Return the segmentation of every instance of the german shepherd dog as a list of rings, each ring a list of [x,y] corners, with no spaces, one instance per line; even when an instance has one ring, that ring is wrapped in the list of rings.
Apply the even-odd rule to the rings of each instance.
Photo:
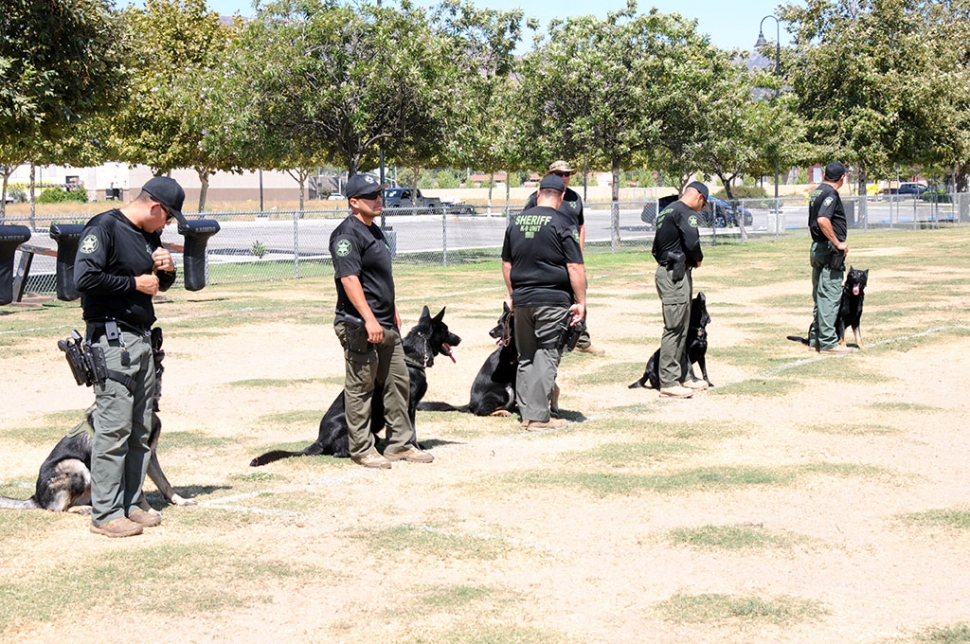
[[[861,329],[861,319],[868,276],[868,269],[862,270],[850,266],[844,282],[835,324],[835,328],[840,346],[846,346],[845,331],[847,327],[852,329],[857,347],[863,349]],[[809,346],[809,338],[789,335],[787,339]],[[811,335],[811,324],[808,331]]]
[[[474,414],[478,416],[511,416],[517,409],[515,397],[515,388],[518,357],[514,336],[514,313],[507,303],[503,303],[503,312],[499,318],[497,324],[488,334],[496,340],[498,347],[488,357],[473,381],[468,404],[458,407],[442,402],[423,402],[418,405],[418,410],[429,411],[455,411]]]
[[[90,474],[96,407],[92,405],[85,411],[85,420],[74,427],[65,437],[61,439],[41,466],[33,497],[23,500],[0,496],[0,509],[44,509],[56,512],[70,511],[82,514],[90,513],[91,478]],[[197,505],[195,500],[183,498],[176,493],[161,469],[157,456],[157,447],[162,425],[158,416],[164,353],[161,348],[163,336],[160,328],[154,328],[151,338],[155,364],[156,380],[149,445],[151,449],[148,476],[169,503],[180,506]],[[147,512],[153,511],[143,496],[140,507]]]
[[[706,326],[711,322],[706,305],[706,298],[703,292],[698,292],[691,304],[691,314],[687,336],[683,370],[689,373],[690,378],[696,381],[693,366],[696,362],[700,367],[704,379],[710,387],[714,386],[709,378],[706,367],[706,353],[708,345],[708,336],[706,332]],[[659,389],[660,385],[658,365],[660,350],[658,349],[648,360],[643,376],[637,381],[629,385],[629,388],[646,388],[649,382],[649,388]]]
[[[455,361],[451,348],[461,343],[461,338],[450,331],[443,321],[444,307],[433,319],[426,305],[418,322],[402,340],[410,382],[408,414],[414,427],[417,407],[427,390],[426,368],[433,366],[435,355],[445,355]],[[330,455],[340,458],[350,457],[344,395],[342,390],[321,419],[317,440],[301,451],[294,452],[279,450],[270,451],[255,458],[249,463],[251,467],[261,466],[286,458],[307,455]],[[371,408],[371,432],[377,434],[385,425],[384,414],[383,387],[377,383],[372,397]],[[410,442],[419,448],[415,433]]]

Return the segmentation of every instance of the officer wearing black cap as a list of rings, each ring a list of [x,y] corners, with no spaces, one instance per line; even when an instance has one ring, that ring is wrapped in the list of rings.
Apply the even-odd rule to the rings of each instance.
[[[565,428],[567,421],[551,418],[556,386],[555,381],[561,354],[559,343],[563,322],[568,318],[569,325],[574,325],[586,316],[586,280],[578,228],[574,221],[559,210],[565,190],[563,179],[551,173],[541,180],[536,206],[513,217],[506,230],[502,251],[503,275],[514,309],[514,329],[518,358],[516,381],[516,401],[520,411],[523,426],[528,430]]]
[[[335,331],[345,351],[345,386],[344,395],[351,459],[364,467],[388,469],[395,460],[422,463],[431,463],[434,456],[409,444],[415,433],[408,414],[410,384],[400,331],[401,323],[396,306],[390,247],[374,220],[382,213],[382,190],[386,187],[370,174],[357,174],[350,178],[345,189],[352,213],[331,233],[330,244],[337,295]],[[371,428],[371,400],[377,383],[382,383],[387,437],[388,441],[383,456],[377,451]]]
[[[709,193],[707,186],[696,181],[688,185],[680,199],[664,208],[657,216],[652,253],[658,263],[655,278],[656,287],[663,306],[664,331],[662,336],[658,368],[660,384],[660,395],[665,397],[690,398],[696,390],[707,388],[706,382],[689,379],[685,364],[686,339],[689,326],[692,292],[692,269],[702,266],[703,254],[699,235],[697,214],[706,204]]]
[[[841,298],[845,256],[848,252],[847,237],[847,220],[838,190],[844,184],[846,171],[842,162],[834,161],[826,166],[821,184],[809,195],[809,215],[808,224],[812,238],[810,261],[812,268],[813,300],[814,304],[813,321],[809,331],[809,347],[822,353],[833,354],[851,353],[851,349],[839,345],[835,325]]]
[[[156,377],[149,330],[156,321],[152,299],[158,292],[167,290],[175,281],[176,273],[171,254],[161,245],[161,231],[172,218],[180,217],[185,195],[178,183],[167,177],[155,177],[146,183],[136,199],[120,209],[113,209],[93,217],[83,229],[75,262],[75,284],[80,294],[88,344],[103,349],[109,379],[95,387],[97,409],[91,467],[91,532],[111,537],[125,537],[141,534],[143,527],[157,526],[161,521],[160,515],[140,509],[143,498],[142,486],[150,461],[149,435],[151,430]]]

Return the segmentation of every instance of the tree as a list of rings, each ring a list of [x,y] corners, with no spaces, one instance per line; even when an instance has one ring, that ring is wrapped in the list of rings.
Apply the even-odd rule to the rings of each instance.
[[[550,158],[575,158],[587,153],[593,163],[607,162],[613,171],[613,244],[619,243],[619,172],[636,154],[653,155],[663,146],[670,154],[657,156],[668,161],[692,161],[697,142],[698,115],[703,108],[703,97],[710,87],[716,50],[696,32],[696,25],[675,14],[665,15],[653,9],[647,14],[637,14],[636,2],[628,0],[627,8],[600,20],[588,15],[550,23],[548,41],[538,37],[535,48],[524,57],[519,88],[519,114],[530,145],[529,154],[538,166],[547,164]]]
[[[227,145],[228,137],[224,136],[228,115],[223,108],[228,103],[217,90],[223,64],[231,43],[239,34],[239,27],[222,25],[218,14],[207,10],[205,0],[147,0],[144,10],[130,8],[124,12],[133,51],[132,64],[137,71],[132,82],[132,97],[123,108],[116,122],[120,143],[119,156],[129,162],[147,164],[158,174],[177,168],[193,168],[198,174],[202,187],[198,209],[204,211],[209,178],[218,170],[231,171],[239,168],[238,147]]]

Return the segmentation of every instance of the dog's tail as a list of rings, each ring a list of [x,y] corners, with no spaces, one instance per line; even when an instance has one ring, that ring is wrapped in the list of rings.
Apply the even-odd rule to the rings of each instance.
[[[646,386],[642,380],[639,380],[632,383],[627,387],[631,389],[638,388],[646,388]]]
[[[799,336],[789,335],[786,336],[788,340],[801,343],[802,344],[808,346],[809,342],[808,338],[801,337]]]
[[[40,505],[36,501],[34,497],[25,500],[9,498],[10,497],[0,496],[0,509],[24,510],[33,509],[39,509]]]
[[[451,411],[468,413],[471,406],[467,405],[456,407],[447,403],[432,401],[427,402],[420,402],[417,406],[417,410],[426,411],[433,411],[440,412]]]
[[[303,450],[299,451],[272,450],[253,459],[250,463],[250,467],[257,467],[288,458],[302,456],[311,456],[323,454],[324,451],[319,442],[315,442]]]

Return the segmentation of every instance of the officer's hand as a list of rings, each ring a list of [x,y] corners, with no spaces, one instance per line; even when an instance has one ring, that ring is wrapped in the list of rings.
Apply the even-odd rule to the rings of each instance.
[[[834,246],[844,254],[842,255],[847,255],[848,253],[848,247],[847,242],[841,241],[843,242],[839,242]]]
[[[170,253],[167,249],[160,247],[153,252],[152,257],[154,261],[154,266],[157,271],[162,271],[171,272],[175,270],[174,264]]]
[[[384,335],[384,330],[374,317],[373,318],[365,323],[365,328],[368,335],[368,342],[375,344],[382,342]]]
[[[570,320],[570,326],[573,326],[585,318],[586,310],[585,305],[576,303],[572,305],[569,310],[573,314]]]
[[[157,294],[159,289],[159,281],[156,275],[152,274],[147,274],[134,277],[137,291],[153,296]]]

